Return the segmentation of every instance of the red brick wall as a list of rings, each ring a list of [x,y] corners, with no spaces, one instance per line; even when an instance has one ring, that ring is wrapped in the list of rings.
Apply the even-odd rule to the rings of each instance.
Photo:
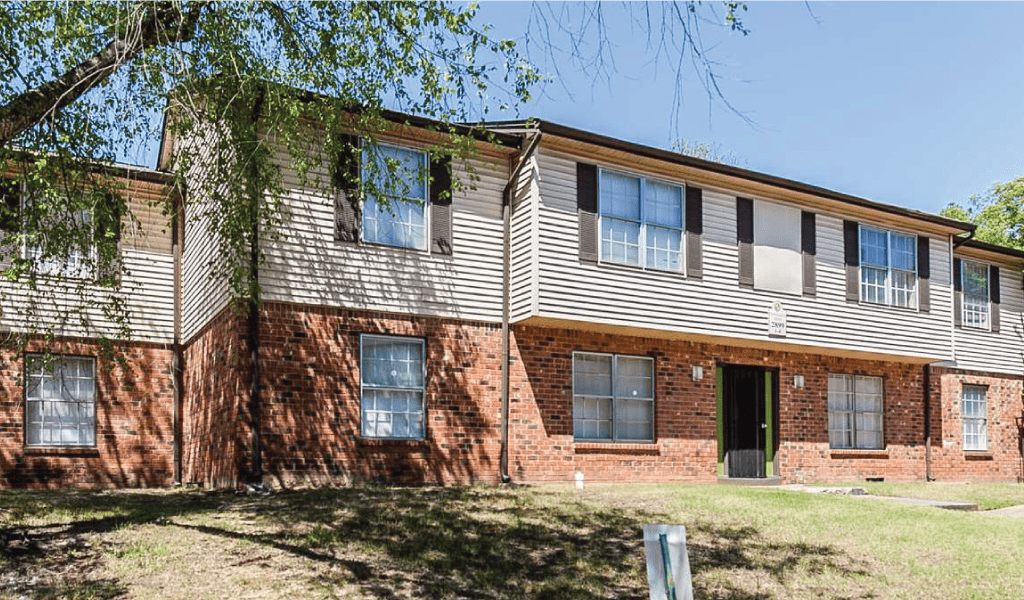
[[[250,385],[247,319],[227,307],[200,331],[183,349],[183,406],[182,477],[184,483],[197,483],[212,487],[236,488],[251,468],[250,430],[247,405]]]
[[[754,365],[778,370],[779,426],[778,473],[786,481],[847,480],[880,477],[891,480],[924,479],[923,367],[915,365],[825,357],[810,354],[762,351],[716,345],[519,326],[515,330],[516,355],[522,357],[512,372],[512,469],[514,479],[533,481],[570,481],[578,469],[588,481],[715,481],[717,477],[715,366],[721,364]],[[572,354],[574,350],[646,355],[656,358],[655,444],[623,444],[574,443],[572,433]],[[829,372],[883,377],[885,451],[831,451],[828,443],[827,386]],[[703,366],[704,380],[695,383],[691,374],[693,365]],[[805,388],[793,388],[793,375],[805,376]]]
[[[1024,391],[1024,378],[994,373],[986,373],[933,367],[931,378],[933,397],[942,397],[941,406],[935,409],[932,419],[932,476],[941,480],[1011,480],[1022,476],[1022,465],[1018,442],[1018,431],[1015,418],[1021,416],[1024,409],[1022,398]],[[964,451],[962,444],[961,395],[963,384],[987,386],[988,451]]]
[[[58,340],[49,350],[71,355],[96,357],[96,448],[26,448],[24,426],[24,358],[8,351],[0,353],[0,487],[119,486],[165,486],[171,484],[173,476],[173,433],[172,429],[173,387],[171,369],[172,351],[159,345],[136,343],[115,347],[113,360],[101,353],[99,345],[91,340]],[[28,347],[30,353],[43,350],[38,341]]]
[[[570,481],[578,470],[590,481],[713,481],[717,479],[715,366],[728,364],[762,366],[778,374],[778,429],[777,474],[787,481],[840,481],[879,477],[888,480],[919,480],[925,478],[924,366],[737,348],[728,346],[522,326],[513,327],[510,409],[510,471],[515,481]],[[490,324],[268,302],[262,312],[260,353],[262,458],[266,477],[278,485],[338,483],[361,481],[456,483],[498,481],[500,444],[500,328]],[[186,348],[185,479],[230,488],[250,469],[245,319],[226,310]],[[1013,479],[1017,471],[1014,415],[1020,413],[1021,379],[932,369],[933,475],[940,479]],[[577,350],[654,356],[656,363],[655,444],[575,443],[572,433],[572,352]],[[420,441],[367,440],[360,436],[359,341],[361,333],[410,336],[427,340],[426,437]],[[828,443],[827,388],[829,373],[883,377],[885,449],[877,451],[831,450]],[[990,456],[966,456],[959,449],[959,382],[963,380],[990,386]],[[692,381],[692,366],[703,366],[704,380]],[[793,387],[794,375],[804,376],[804,388]]]
[[[302,482],[366,481],[458,483],[498,480],[500,444],[500,327],[488,324],[268,302],[264,309],[261,333],[262,428],[264,463],[266,474],[282,486]],[[364,440],[360,435],[359,334],[381,334],[425,338],[427,369],[425,404],[426,431],[424,441]]]

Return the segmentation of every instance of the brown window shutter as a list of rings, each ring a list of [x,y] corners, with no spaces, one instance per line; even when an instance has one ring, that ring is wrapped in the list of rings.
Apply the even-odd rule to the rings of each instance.
[[[860,292],[859,269],[859,224],[854,221],[844,221],[844,260],[846,275],[846,300],[852,302],[858,302]]]
[[[702,189],[686,185],[685,191],[686,267],[687,276],[692,278],[701,279],[703,275],[703,265],[702,248],[703,224]]]
[[[953,271],[954,301],[954,325],[957,327],[962,327],[962,303],[963,299],[962,280],[962,264],[960,258],[954,258]]]
[[[917,259],[918,281],[918,307],[921,312],[930,312],[930,239],[925,236],[918,236],[917,241]]]
[[[431,252],[446,255],[452,255],[452,189],[451,156],[439,156],[430,160],[430,184],[429,188],[431,229]]]
[[[343,136],[343,147],[333,162],[332,183],[334,187],[335,233],[335,240],[353,243],[360,241],[361,221],[361,209],[359,199],[360,175],[360,142],[357,136]]]
[[[596,263],[598,259],[598,220],[597,209],[598,199],[597,166],[577,162],[577,205],[579,224],[578,228],[579,234],[579,260],[583,262],[591,262]]]
[[[801,245],[803,272],[803,294],[809,296],[816,296],[816,214],[811,212],[801,211]]]
[[[1000,328],[1000,277],[999,268],[994,266],[989,266],[989,284],[990,306],[990,327],[992,332],[999,332]]]
[[[21,229],[21,200],[20,187],[16,181],[0,181],[0,245],[0,271],[10,267],[18,249],[15,239]],[[3,244],[5,238],[10,238],[11,244]]]
[[[103,202],[99,202],[93,214],[93,232],[94,242],[97,252],[96,281],[100,286],[115,287],[120,283],[120,278],[122,262],[122,245],[121,241],[122,227],[122,217],[124,206],[118,199],[108,198]]]
[[[748,198],[737,198],[737,230],[738,252],[738,277],[740,286],[752,288],[754,283],[753,248],[754,235],[753,208],[753,200]]]

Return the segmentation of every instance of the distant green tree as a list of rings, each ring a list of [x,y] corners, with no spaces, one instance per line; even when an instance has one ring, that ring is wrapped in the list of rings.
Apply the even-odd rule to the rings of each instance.
[[[939,213],[944,216],[978,225],[975,236],[979,240],[1024,251],[1024,176],[1007,183],[996,183],[984,196],[972,195],[965,205],[951,203]]]

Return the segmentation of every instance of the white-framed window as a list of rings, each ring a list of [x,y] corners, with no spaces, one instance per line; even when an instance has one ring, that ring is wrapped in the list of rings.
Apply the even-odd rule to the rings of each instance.
[[[864,302],[907,308],[917,308],[917,243],[916,236],[862,226],[860,228],[860,299]]]
[[[425,343],[423,339],[365,334],[360,337],[361,407],[361,436],[369,438],[423,439],[424,435],[424,406],[426,371],[425,360]]]
[[[37,354],[25,354],[25,385],[26,403],[25,424],[26,446],[94,446],[96,417],[95,406],[96,389],[95,370],[95,359],[91,357],[63,356],[48,360]]]
[[[962,406],[963,450],[988,450],[987,437],[987,387],[976,385],[964,385],[962,389]]]
[[[372,178],[370,190],[362,210],[362,237],[364,242],[398,247],[427,250],[427,223],[428,187],[426,175],[428,164],[427,153],[421,150],[384,144],[364,150],[363,164],[373,163],[374,167],[362,170],[366,177]]]
[[[573,427],[575,439],[585,441],[599,440],[616,441],[654,441],[654,359],[649,357],[585,352],[573,352]]]
[[[828,382],[828,414],[830,447],[840,449],[880,449],[884,448],[883,433],[883,383],[881,377],[876,377],[830,374]]]
[[[30,236],[26,236],[23,248],[23,257],[32,262],[36,273],[47,276],[70,278],[88,278],[92,277],[97,255],[95,246],[91,244],[88,248],[70,247],[66,256],[45,256],[45,249],[48,239],[49,232],[41,231]],[[75,222],[76,226],[91,227],[92,215],[90,211],[81,210],[67,217]]]
[[[601,238],[601,261],[610,262],[661,270],[683,271],[683,255],[684,196],[682,187],[645,178],[601,169],[599,184],[599,206]]]
[[[987,330],[990,326],[989,319],[989,265],[961,260],[961,280],[963,293],[962,312],[962,326],[967,327]]]

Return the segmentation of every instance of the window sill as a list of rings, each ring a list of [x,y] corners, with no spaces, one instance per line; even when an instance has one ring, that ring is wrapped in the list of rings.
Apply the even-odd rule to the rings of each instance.
[[[418,448],[426,448],[430,445],[426,439],[418,438],[375,438],[357,437],[356,442],[357,446],[364,447],[395,447]]]
[[[56,446],[34,446],[32,447],[24,447],[22,452],[26,455],[47,456],[77,456],[98,457],[100,454],[98,449],[94,447]]]
[[[888,451],[884,449],[830,449],[830,458],[835,459],[889,459]]]
[[[602,453],[611,454],[643,454],[660,455],[660,448],[658,444],[654,442],[635,442],[625,443],[610,441],[608,442],[574,442],[574,453],[581,454],[598,454]]]
[[[875,307],[909,313],[921,313],[919,306],[911,307],[902,307],[889,304],[877,303],[864,300],[858,300],[858,304],[861,306],[871,307]]]
[[[686,274],[685,269],[676,270],[668,269],[661,269],[654,267],[644,266],[599,259],[597,263],[598,267],[620,269],[631,271],[649,272],[655,274],[662,274],[686,278]]]
[[[964,450],[964,459],[968,461],[990,461],[995,459],[992,453],[988,451]]]

